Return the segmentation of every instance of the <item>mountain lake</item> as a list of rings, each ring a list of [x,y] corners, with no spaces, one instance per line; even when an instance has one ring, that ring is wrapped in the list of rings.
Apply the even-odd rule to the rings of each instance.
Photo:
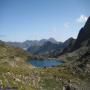
[[[27,63],[30,64],[31,64],[36,67],[43,67],[41,68],[46,67],[51,67],[60,65],[64,63],[64,62],[59,60],[53,59],[47,60],[49,59],[44,59],[46,60],[28,60]]]

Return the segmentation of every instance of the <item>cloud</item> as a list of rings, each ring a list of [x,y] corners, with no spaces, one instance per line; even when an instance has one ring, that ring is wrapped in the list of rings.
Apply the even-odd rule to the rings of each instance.
[[[66,29],[70,27],[70,23],[68,22],[67,21],[64,25],[64,26]]]
[[[79,23],[82,23],[87,21],[88,17],[84,15],[80,15],[80,17],[75,20]]]

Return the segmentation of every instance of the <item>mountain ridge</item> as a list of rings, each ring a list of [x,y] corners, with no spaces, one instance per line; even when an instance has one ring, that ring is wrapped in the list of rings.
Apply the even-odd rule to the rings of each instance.
[[[31,46],[36,46],[34,45],[39,46],[40,46],[44,44],[44,43],[49,41],[53,43],[58,43],[58,41],[57,41],[53,38],[50,38],[48,39],[35,40],[27,40],[23,42],[6,42],[7,45],[9,45],[21,48],[26,49],[30,47]]]

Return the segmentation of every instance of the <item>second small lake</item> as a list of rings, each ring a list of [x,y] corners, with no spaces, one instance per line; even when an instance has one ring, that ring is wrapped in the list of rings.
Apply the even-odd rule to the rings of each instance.
[[[65,63],[59,60],[50,60],[46,59],[44,60],[28,60],[28,64],[32,64],[33,66],[40,67],[50,67],[59,65]]]

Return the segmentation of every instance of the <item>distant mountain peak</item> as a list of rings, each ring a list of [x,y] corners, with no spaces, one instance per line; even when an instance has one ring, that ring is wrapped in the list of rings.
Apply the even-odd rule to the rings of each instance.
[[[53,38],[51,37],[47,40],[53,43],[57,43],[57,41]]]

